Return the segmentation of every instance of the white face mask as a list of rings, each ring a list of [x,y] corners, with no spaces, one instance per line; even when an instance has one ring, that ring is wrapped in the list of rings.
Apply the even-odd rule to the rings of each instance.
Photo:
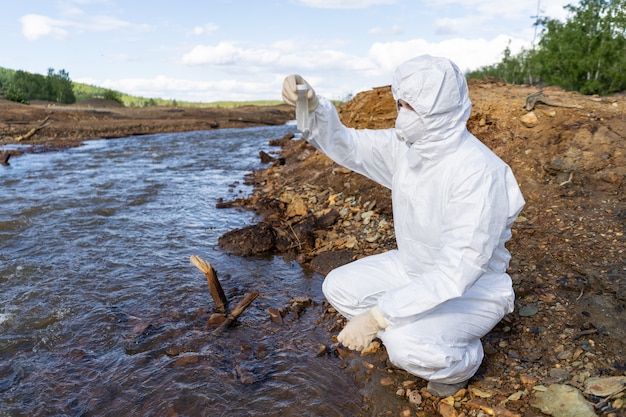
[[[424,135],[424,126],[422,120],[415,111],[402,107],[400,107],[395,125],[396,129],[396,134],[399,140],[405,141],[409,144],[413,144]]]

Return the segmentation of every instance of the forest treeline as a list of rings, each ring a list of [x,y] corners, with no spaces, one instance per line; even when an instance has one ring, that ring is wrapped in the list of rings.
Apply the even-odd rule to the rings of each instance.
[[[548,85],[561,87],[568,91],[577,91],[583,94],[593,94],[606,95],[626,90],[626,0],[580,0],[578,5],[565,5],[568,15],[565,21],[538,16],[535,25],[539,32],[539,40],[530,48],[513,55],[509,47],[504,50],[502,60],[496,64],[479,68],[466,74],[468,78],[496,78],[510,84]],[[19,70],[11,70],[0,67],[0,95],[9,100],[25,103],[38,100],[69,104],[95,97],[116,101],[128,106],[179,105],[176,100],[150,99],[130,96],[113,90],[72,82],[68,72],[63,69],[56,71],[50,67],[46,76]],[[218,106],[232,106],[232,103],[213,103]],[[202,105],[202,103],[184,103],[184,105]]]
[[[577,91],[583,94],[593,94],[606,95],[626,90],[626,0],[581,0],[577,6],[567,5],[568,17],[565,22],[549,18],[537,18],[536,25],[541,28],[539,40],[534,47],[513,55],[508,47],[504,50],[502,62],[467,73],[468,78],[497,78],[511,84],[522,84],[558,86],[568,91]]]

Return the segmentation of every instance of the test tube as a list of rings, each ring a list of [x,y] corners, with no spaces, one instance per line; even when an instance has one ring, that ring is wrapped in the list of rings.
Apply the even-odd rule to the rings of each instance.
[[[302,132],[309,130],[309,119],[308,98],[307,96],[309,88],[307,84],[297,84],[296,87],[298,96],[296,106],[296,112],[297,128]]]

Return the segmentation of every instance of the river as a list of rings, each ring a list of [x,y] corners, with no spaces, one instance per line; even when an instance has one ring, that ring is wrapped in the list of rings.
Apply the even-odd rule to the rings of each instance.
[[[218,199],[229,201],[253,191],[243,180],[246,173],[262,168],[258,151],[273,152],[267,142],[295,130],[291,125],[169,134],[87,141],[83,146],[58,152],[28,153],[11,159],[11,166],[0,168],[0,416],[358,416],[363,394],[333,356],[316,356],[317,345],[330,343],[327,332],[316,326],[323,300],[320,275],[304,271],[295,261],[273,256],[245,258],[227,255],[217,247],[218,237],[230,230],[257,222],[253,213],[236,209],[215,209]],[[205,323],[213,308],[205,277],[188,259],[195,254],[213,265],[229,299],[235,302],[253,290],[261,293],[233,327],[216,340],[204,343],[212,328]],[[314,303],[297,318],[281,325],[271,322],[266,309],[286,307],[294,297],[309,297]],[[179,352],[164,354],[163,346],[175,347]]]

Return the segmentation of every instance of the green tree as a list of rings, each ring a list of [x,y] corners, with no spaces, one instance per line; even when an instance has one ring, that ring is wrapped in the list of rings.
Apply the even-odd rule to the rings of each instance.
[[[103,98],[109,100],[117,102],[124,105],[121,93],[113,90],[108,89],[106,90],[105,90],[103,94]]]
[[[537,52],[533,59],[533,63],[539,74],[540,79],[547,84],[560,86],[568,90],[574,90],[586,94],[607,94],[626,90],[626,0],[581,0],[577,7],[570,5],[564,7],[571,13],[565,22],[549,18],[543,19],[541,23],[544,27]]]
[[[19,70],[14,73],[13,79],[10,85],[12,91],[19,92],[19,95],[25,97],[28,101],[33,100],[49,100],[51,94],[45,77],[39,74],[34,74]]]
[[[66,104],[70,104],[76,102],[76,98],[73,89],[72,83],[68,72],[62,69],[55,73],[53,68],[49,68],[46,80],[48,87],[49,95],[47,99],[48,100]]]
[[[536,77],[533,77],[533,72],[531,67],[531,63],[534,51],[524,49],[516,55],[512,55],[511,51],[508,45],[503,52],[503,59],[498,63],[493,65],[481,67],[477,70],[469,72],[467,75],[468,78],[491,78],[500,79],[507,83],[514,84],[523,84],[525,83],[532,84],[537,82]]]
[[[13,84],[9,84],[7,88],[2,90],[2,93],[6,99],[12,101],[25,104],[28,104],[28,99],[25,93]]]

